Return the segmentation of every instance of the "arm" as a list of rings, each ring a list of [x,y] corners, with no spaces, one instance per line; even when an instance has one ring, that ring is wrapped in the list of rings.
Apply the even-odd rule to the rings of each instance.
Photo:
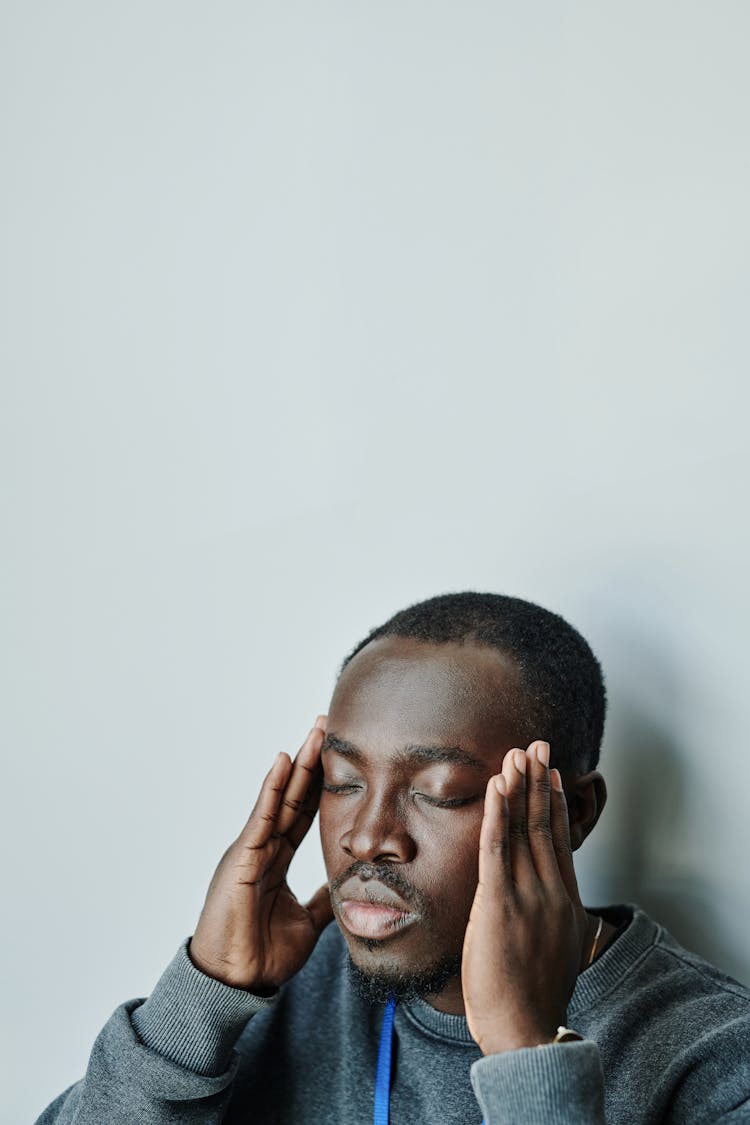
[[[85,1077],[51,1104],[38,1120],[37,1125],[92,1125],[101,1121],[145,1125],[177,1120],[182,1125],[218,1125],[224,1118],[238,1061],[232,1049],[248,1019],[272,1001],[226,986],[200,973],[189,959],[186,940],[146,1001],[132,1000],[117,1008],[94,1042]],[[175,1118],[175,1102],[180,1106],[180,1116]]]
[[[193,939],[185,941],[146,1002],[130,1001],[117,1009],[96,1039],[84,1079],[61,1095],[38,1119],[37,1125],[161,1125],[217,1125],[225,1119],[238,1062],[232,1051],[249,1018],[272,1003],[273,993],[305,964],[331,914],[327,887],[321,887],[306,906],[299,903],[288,887],[286,876],[290,861],[316,815],[320,789],[319,758],[325,724],[319,719],[293,762],[281,753],[263,783],[258,801],[241,833],[224,854],[213,877]]]
[[[479,881],[464,943],[462,981],[469,1028],[485,1057],[472,1065],[471,1080],[487,1125],[523,1124],[542,1121],[549,1125],[605,1125],[603,1079],[598,1049],[592,1041],[552,1044],[557,1027],[565,1024],[567,1006],[584,960],[587,918],[579,897],[572,859],[566,801],[558,771],[548,771],[549,746],[537,741],[527,751],[511,750],[505,756],[502,773],[490,779],[486,794],[479,855]]]

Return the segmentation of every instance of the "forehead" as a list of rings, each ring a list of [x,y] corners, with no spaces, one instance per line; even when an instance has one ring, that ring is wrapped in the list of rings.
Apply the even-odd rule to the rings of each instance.
[[[418,742],[427,745],[447,742],[480,751],[496,747],[499,739],[506,740],[512,728],[511,700],[520,677],[515,662],[495,649],[474,643],[431,644],[411,638],[388,637],[370,643],[345,667],[335,689],[329,709],[328,730],[373,750],[377,747],[390,750],[399,745]]]

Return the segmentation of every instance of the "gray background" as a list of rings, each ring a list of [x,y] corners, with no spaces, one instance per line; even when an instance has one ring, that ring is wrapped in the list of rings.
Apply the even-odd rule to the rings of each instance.
[[[412,600],[456,588],[492,589],[524,596],[563,613],[588,636],[607,671],[611,709],[602,766],[612,794],[600,826],[579,857],[585,902],[640,901],[688,945],[750,982],[747,764],[747,477],[749,12],[746,3],[274,3],[22,3],[0,7],[2,192],[2,700],[3,1014],[3,1120],[25,1122],[83,1073],[93,1038],[120,1001],[148,993],[182,938],[193,931],[213,868],[250,811],[260,779],[278,749],[294,750],[329,698],[338,662],[368,628]],[[306,896],[324,876],[312,835],[293,870],[293,886]]]

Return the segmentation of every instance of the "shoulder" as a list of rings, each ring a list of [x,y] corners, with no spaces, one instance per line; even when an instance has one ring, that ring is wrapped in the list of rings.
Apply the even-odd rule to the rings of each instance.
[[[672,997],[676,1003],[684,1003],[692,997],[702,998],[714,997],[718,1003],[745,1013],[750,1005],[750,988],[726,973],[700,955],[684,947],[669,930],[636,904],[631,903],[600,909],[600,913],[623,928],[616,939],[581,977],[574,996],[585,1006],[612,999],[619,988],[632,997],[642,991],[652,997],[658,993],[664,998]]]
[[[696,1038],[710,1035],[717,1044],[724,1037],[734,1045],[750,1046],[750,989],[698,954],[687,949],[668,930],[635,904],[626,904],[631,913],[631,921],[608,949],[579,977],[570,1008],[584,1023],[614,1039],[626,1034],[630,1041],[651,1041],[659,1053],[668,1043],[673,1050],[690,1049]]]
[[[750,1073],[746,1062],[750,1054],[750,989],[680,943],[671,932],[634,904],[627,904],[633,915],[629,924],[597,961],[579,977],[575,992],[579,1010],[570,1023],[599,1045],[613,1120],[619,1120],[613,1109],[624,1106],[630,1098],[646,1098],[651,1119],[693,1122],[699,1108],[701,1120],[718,1120],[730,1109],[750,1099]]]
[[[652,970],[658,966],[659,978],[669,980],[673,987],[679,983],[679,996],[684,1002],[694,997],[704,1002],[713,998],[719,1006],[726,1007],[727,1011],[733,1011],[750,1016],[750,988],[728,974],[699,954],[684,947],[666,927],[654,921],[643,911],[638,910],[641,917],[649,922],[653,930],[653,943],[650,954]]]

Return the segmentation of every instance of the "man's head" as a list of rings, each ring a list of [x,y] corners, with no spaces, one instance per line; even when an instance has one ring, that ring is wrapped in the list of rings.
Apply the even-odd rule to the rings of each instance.
[[[559,616],[520,599],[491,594],[463,593],[433,598],[402,611],[367,636],[345,660],[330,704],[323,762],[325,777],[320,809],[321,838],[335,912],[356,968],[373,983],[373,996],[392,990],[406,994],[442,993],[456,988],[463,938],[477,882],[477,856],[485,787],[509,748],[542,739],[551,743],[551,764],[561,771],[568,799],[573,847],[578,847],[594,825],[607,798],[603,780],[596,770],[604,722],[605,693],[600,666],[585,640]]]

